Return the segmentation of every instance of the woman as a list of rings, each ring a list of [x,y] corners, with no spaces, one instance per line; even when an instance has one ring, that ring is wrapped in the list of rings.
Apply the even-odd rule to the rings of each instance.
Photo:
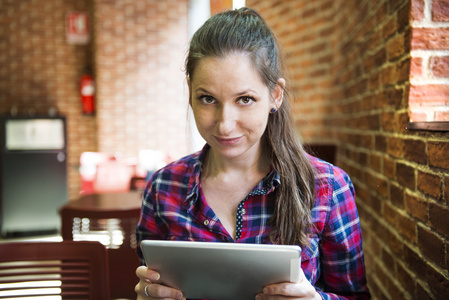
[[[349,177],[340,169],[305,153],[290,120],[290,110],[285,92],[285,81],[282,77],[275,38],[263,19],[254,10],[243,8],[214,15],[193,36],[186,61],[186,72],[189,89],[189,100],[199,132],[207,143],[203,150],[170,164],[153,175],[145,191],[140,222],[137,228],[138,240],[149,239],[188,240],[215,242],[261,243],[289,244],[302,246],[301,279],[296,283],[282,283],[266,286],[255,299],[369,299],[365,276],[360,225],[354,199],[354,189]],[[181,291],[158,284],[159,274],[142,266],[135,271],[140,280],[136,287],[138,299],[184,299]]]

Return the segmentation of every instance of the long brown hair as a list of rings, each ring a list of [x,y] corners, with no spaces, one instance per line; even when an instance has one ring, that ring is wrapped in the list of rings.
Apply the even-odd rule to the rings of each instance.
[[[267,151],[271,164],[281,177],[281,184],[276,195],[275,209],[272,219],[273,229],[271,233],[271,241],[276,243],[306,245],[309,233],[312,226],[311,213],[315,197],[315,176],[313,168],[300,142],[291,120],[291,111],[285,91],[283,102],[276,113],[270,114],[267,127],[263,137],[267,146]],[[185,64],[186,76],[192,80],[197,62],[205,57],[222,57],[231,52],[237,51],[249,54],[252,62],[267,87],[271,90],[277,85],[281,75],[281,67],[276,39],[268,26],[257,12],[248,8],[242,8],[221,13],[212,17],[196,32],[192,38]]]

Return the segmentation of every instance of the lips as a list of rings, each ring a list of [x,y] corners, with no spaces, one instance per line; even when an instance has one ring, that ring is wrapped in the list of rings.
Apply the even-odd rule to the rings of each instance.
[[[225,138],[215,137],[216,140],[222,145],[228,146],[233,145],[237,143],[241,140],[241,137],[231,138]]]

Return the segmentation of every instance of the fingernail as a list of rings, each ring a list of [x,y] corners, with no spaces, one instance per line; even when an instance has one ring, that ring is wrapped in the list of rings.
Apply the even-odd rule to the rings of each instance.
[[[152,280],[156,281],[160,279],[160,274],[158,273],[153,274],[151,276],[151,280]]]
[[[266,288],[264,288],[263,291],[264,294],[268,294],[268,289]]]
[[[255,300],[261,300],[261,296],[260,295],[256,295]]]

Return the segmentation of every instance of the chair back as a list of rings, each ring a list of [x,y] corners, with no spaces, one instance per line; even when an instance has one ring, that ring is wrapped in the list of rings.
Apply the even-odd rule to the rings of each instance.
[[[12,242],[0,243],[0,299],[13,298],[22,296],[31,299],[42,297],[46,299],[76,299],[109,300],[109,285],[107,255],[106,249],[100,242],[82,242],[65,241],[61,242]]]
[[[106,246],[108,253],[109,268],[110,294],[112,298],[136,299],[134,288],[138,281],[135,271],[140,264],[138,256],[136,251],[137,243],[135,231],[140,215],[140,207],[123,207],[120,209],[93,209],[89,210],[84,207],[75,207],[67,204],[60,209],[61,221],[62,222],[61,233],[64,240],[73,240],[77,241],[88,240],[95,240],[100,241]],[[95,195],[86,195],[85,199],[94,197]],[[121,194],[113,194],[109,196],[119,197]],[[97,196],[101,198],[102,194]]]

